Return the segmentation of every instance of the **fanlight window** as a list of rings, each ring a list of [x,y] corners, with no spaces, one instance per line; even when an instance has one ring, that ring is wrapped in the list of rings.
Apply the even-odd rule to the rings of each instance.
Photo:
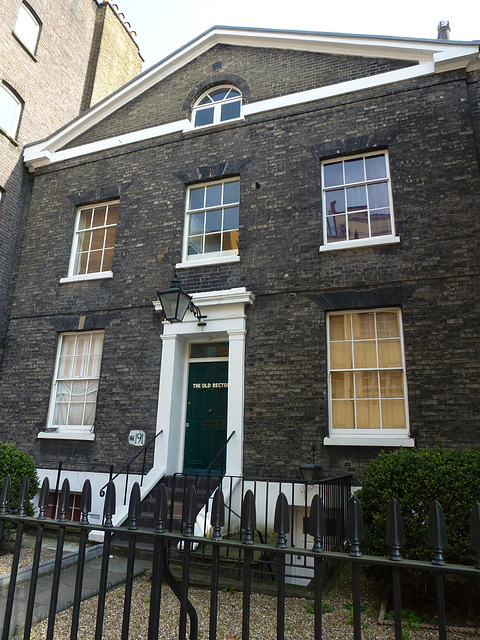
[[[230,86],[223,86],[212,89],[201,97],[194,107],[193,112],[193,117],[194,127],[199,127],[216,124],[234,119],[239,118],[241,114],[241,108],[242,96],[239,90]]]

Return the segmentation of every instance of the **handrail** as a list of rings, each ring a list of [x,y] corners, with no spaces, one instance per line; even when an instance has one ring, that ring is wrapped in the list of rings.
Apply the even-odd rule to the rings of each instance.
[[[101,497],[105,497],[105,490],[109,483],[110,482],[114,482],[116,478],[126,470],[127,470],[127,479],[126,486],[127,488],[128,481],[129,469],[132,463],[143,453],[144,457],[142,468],[142,474],[141,472],[142,479],[140,484],[142,484],[146,460],[146,453],[148,448],[156,439],[159,435],[163,433],[163,430],[161,430],[153,436],[138,452],[127,464],[123,466],[121,470],[113,476],[111,476],[108,482],[100,489],[99,493]]]
[[[229,442],[235,433],[235,429],[230,435],[222,447],[213,459],[199,479],[197,478],[195,484],[195,488],[197,488],[199,483],[205,477],[207,477],[214,464],[220,456],[226,449]]]

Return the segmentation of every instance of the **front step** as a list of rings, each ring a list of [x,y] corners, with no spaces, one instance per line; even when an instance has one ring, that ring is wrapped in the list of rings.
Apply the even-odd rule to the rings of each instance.
[[[213,475],[204,476],[191,474],[176,474],[172,476],[165,476],[159,482],[145,497],[142,501],[137,523],[139,527],[153,530],[156,498],[158,484],[162,483],[166,486],[168,504],[166,525],[165,529],[170,532],[182,532],[183,525],[182,520],[183,506],[186,490],[191,486],[196,486],[197,492],[197,515],[198,515],[221,482],[223,476]],[[138,550],[145,551],[153,551],[153,545],[151,535],[138,533],[136,540]],[[113,545],[120,548],[127,547],[129,537],[127,533],[117,532],[112,541]],[[128,528],[128,518],[124,524],[124,528]]]

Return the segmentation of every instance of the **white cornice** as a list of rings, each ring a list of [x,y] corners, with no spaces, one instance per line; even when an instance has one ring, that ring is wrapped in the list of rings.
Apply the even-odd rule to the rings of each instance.
[[[25,146],[24,159],[30,170],[55,162],[184,130],[189,126],[188,121],[182,120],[144,130],[126,134],[98,142],[59,152],[62,147],[153,86],[217,44],[269,48],[275,48],[367,57],[380,57],[405,60],[418,63],[412,67],[371,77],[255,103],[245,106],[245,115],[309,101],[344,92],[354,91],[369,86],[377,86],[408,77],[458,68],[478,60],[478,43],[457,43],[439,40],[417,40],[384,37],[221,27],[214,27],[141,74],[44,140]]]

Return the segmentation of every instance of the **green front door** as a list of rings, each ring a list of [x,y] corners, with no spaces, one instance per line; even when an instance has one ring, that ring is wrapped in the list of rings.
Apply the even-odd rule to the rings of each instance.
[[[207,469],[226,442],[227,420],[228,374],[228,362],[190,362],[187,399],[185,450],[184,459],[184,473],[201,473]],[[225,451],[216,461],[211,469],[212,473],[225,473]]]

